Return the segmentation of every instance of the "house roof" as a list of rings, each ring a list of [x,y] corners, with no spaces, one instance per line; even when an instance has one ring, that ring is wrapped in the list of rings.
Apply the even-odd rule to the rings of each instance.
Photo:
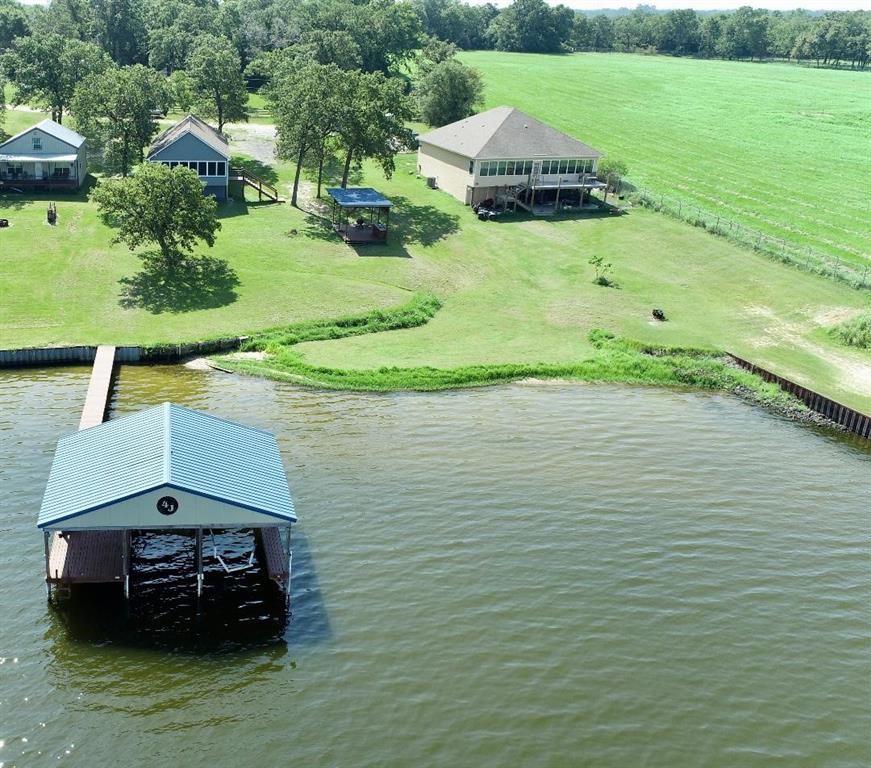
[[[390,208],[392,205],[391,201],[386,198],[373,188],[327,188],[327,192],[342,208]]]
[[[167,486],[244,510],[242,517],[248,519],[252,510],[287,523],[297,521],[276,439],[270,433],[170,403],[160,405],[65,436],[59,440],[37,522],[39,527],[57,528],[61,522]],[[112,527],[126,528],[124,519],[118,519]]]
[[[21,137],[37,129],[63,142],[76,149],[82,146],[85,141],[85,137],[67,127],[57,123],[50,119],[45,119],[40,122],[18,133],[0,144],[0,149]]]
[[[190,113],[158,136],[150,147],[148,153],[149,158],[163,150],[185,135],[191,134],[223,156],[229,159],[230,155],[228,139],[221,133],[194,115]]]
[[[500,106],[439,128],[418,137],[419,142],[432,145],[471,159],[532,159],[536,157],[600,157],[600,152],[513,107]]]

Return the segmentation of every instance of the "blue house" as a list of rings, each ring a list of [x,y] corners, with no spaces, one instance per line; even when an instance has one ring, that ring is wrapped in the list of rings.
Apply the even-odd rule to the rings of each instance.
[[[149,162],[161,163],[169,167],[181,165],[189,168],[197,173],[204,188],[204,194],[212,195],[222,200],[227,198],[230,167],[229,143],[225,136],[192,114],[191,113],[158,136],[149,149],[147,158]]]

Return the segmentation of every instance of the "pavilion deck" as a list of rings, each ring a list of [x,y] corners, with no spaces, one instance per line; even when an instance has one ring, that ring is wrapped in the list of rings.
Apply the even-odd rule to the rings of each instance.
[[[123,583],[125,575],[125,531],[116,530],[72,531],[51,534],[47,581],[54,584],[91,583]]]
[[[333,227],[346,243],[351,244],[359,244],[382,243],[386,241],[386,230],[375,225],[366,224],[361,226],[354,224],[337,224]]]

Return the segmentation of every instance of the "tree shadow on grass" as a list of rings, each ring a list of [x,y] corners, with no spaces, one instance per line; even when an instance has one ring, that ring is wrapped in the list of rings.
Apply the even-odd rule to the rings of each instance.
[[[131,277],[123,277],[119,281],[123,287],[119,303],[123,308],[142,308],[153,314],[170,313],[181,313],[224,306],[235,302],[237,298],[236,288],[239,284],[238,276],[225,260],[207,256],[187,257],[176,266],[170,269],[158,253],[147,253],[142,255],[143,269]]]
[[[460,217],[431,205],[413,204],[407,197],[391,195],[391,200],[395,206],[391,216],[390,235],[395,238],[404,246],[411,243],[429,247],[459,231],[460,227]]]
[[[411,203],[407,197],[392,195],[390,199],[394,205],[390,215],[390,224],[387,242],[351,246],[359,256],[397,257],[411,258],[407,245],[414,244],[429,247],[459,231],[460,227],[460,217],[430,205],[420,205]],[[327,217],[309,213],[306,218],[306,225],[301,234],[312,239],[341,242],[339,235],[335,231]],[[364,218],[368,213],[360,213]]]
[[[272,186],[276,186],[279,180],[278,175],[273,166],[249,157],[233,156],[230,165],[234,168],[241,167],[253,174]]]

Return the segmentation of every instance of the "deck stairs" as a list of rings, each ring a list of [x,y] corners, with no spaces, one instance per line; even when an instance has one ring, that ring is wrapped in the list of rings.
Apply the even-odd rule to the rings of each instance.
[[[247,186],[257,191],[258,195],[258,200],[262,201],[264,197],[273,202],[281,202],[277,189],[243,167],[230,168],[230,174],[229,179],[232,181],[238,181]]]

